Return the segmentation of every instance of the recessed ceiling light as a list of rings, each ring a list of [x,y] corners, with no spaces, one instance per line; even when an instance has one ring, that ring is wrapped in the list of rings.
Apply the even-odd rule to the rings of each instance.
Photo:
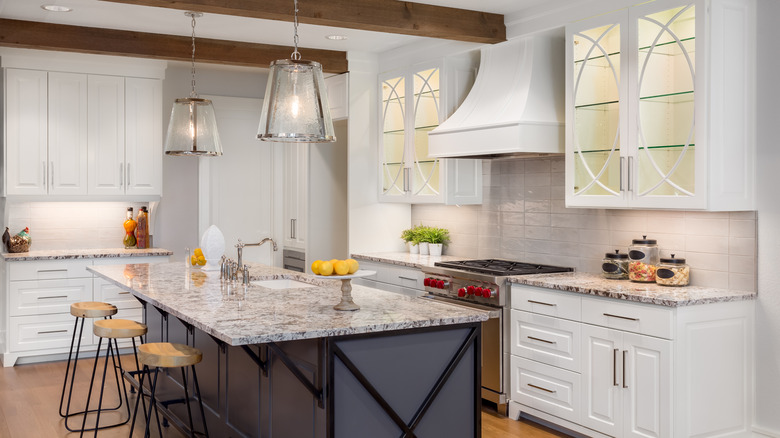
[[[48,4],[50,5],[41,5],[41,8],[47,11],[56,12],[68,12],[72,11],[72,8],[66,6],[54,5]]]
[[[347,38],[347,36],[341,35],[337,35],[333,34],[335,35],[327,35],[326,38],[330,40],[334,40],[339,41],[348,39]]]

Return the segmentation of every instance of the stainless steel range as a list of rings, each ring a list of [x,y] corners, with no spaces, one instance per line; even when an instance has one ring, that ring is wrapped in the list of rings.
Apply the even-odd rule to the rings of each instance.
[[[482,398],[496,404],[500,412],[506,416],[509,361],[509,335],[510,331],[509,322],[509,287],[506,280],[510,276],[574,271],[572,268],[535,264],[496,259],[436,262],[434,267],[423,267],[425,289],[429,294],[429,298],[437,299],[461,305],[481,308],[491,312],[491,318],[482,324]]]

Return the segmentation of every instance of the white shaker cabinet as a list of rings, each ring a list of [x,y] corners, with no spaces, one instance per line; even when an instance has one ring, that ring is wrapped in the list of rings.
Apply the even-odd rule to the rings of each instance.
[[[125,80],[125,159],[126,195],[160,195],[162,191],[162,159],[163,155],[162,132],[162,81],[148,78],[127,78]]]
[[[753,1],[714,0],[656,0],[570,24],[566,28],[566,205],[571,207],[644,208],[669,208],[715,210],[755,210],[754,78],[755,74],[755,6]]]
[[[335,75],[325,78],[325,82],[327,89],[329,107],[332,120],[348,119],[348,73],[342,73],[344,74]]]
[[[49,72],[48,105],[48,135],[49,195],[87,195],[87,146],[88,128],[87,105],[87,75],[72,73]]]
[[[89,75],[87,79],[88,85],[88,110],[90,125],[88,140],[88,192],[92,194],[111,195],[124,194],[125,116],[125,81],[124,77]]]
[[[48,117],[47,113],[48,103],[48,74],[42,71],[15,69],[6,69],[4,74],[5,82],[5,105],[4,109],[5,119],[5,190],[6,194],[31,195],[47,194],[48,156]]]
[[[475,77],[475,68],[468,63],[453,59],[417,65],[381,74],[379,78],[379,102],[380,188],[379,199],[383,202],[461,204],[478,204],[482,202],[482,171],[481,160],[465,159],[441,159],[428,157],[428,133],[435,128],[455,110],[472,85]]]

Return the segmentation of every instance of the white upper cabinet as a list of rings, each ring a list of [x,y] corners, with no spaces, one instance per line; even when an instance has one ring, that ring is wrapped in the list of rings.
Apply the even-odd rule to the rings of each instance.
[[[48,156],[48,118],[47,114],[48,88],[47,73],[42,71],[11,69],[6,69],[5,74],[5,190],[6,194],[31,195],[47,194]]]
[[[380,162],[380,201],[412,203],[477,204],[482,202],[482,175],[481,160],[451,160],[428,157],[428,133],[451,114],[473,84],[474,70],[472,66],[464,67],[451,62],[432,62],[382,74],[379,78],[380,116],[379,126]]]
[[[160,196],[162,191],[162,85],[159,79],[122,77],[118,76],[5,68],[5,110],[6,140],[4,173],[6,195],[95,196]]]
[[[337,75],[331,76],[325,79],[327,91],[330,113],[332,120],[348,119],[348,73],[344,73]]]
[[[656,0],[644,4],[575,23],[567,26],[566,101],[566,204],[573,207],[666,208],[719,210],[754,210],[754,170],[755,164],[753,67],[755,41],[750,31],[755,20],[753,3],[728,0],[694,1]]]
[[[162,84],[160,80],[144,78],[125,78],[125,166],[126,194],[131,195],[160,195],[162,191],[162,159],[163,155],[162,144]]]

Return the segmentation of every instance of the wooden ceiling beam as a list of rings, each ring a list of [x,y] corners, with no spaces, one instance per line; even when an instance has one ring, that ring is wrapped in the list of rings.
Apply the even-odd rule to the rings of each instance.
[[[8,19],[0,19],[0,46],[111,55],[184,61],[191,61],[191,37],[177,36],[110,29],[65,25]],[[293,47],[221,40],[196,38],[196,62],[268,68],[271,61],[290,58]],[[315,49],[304,49],[308,59],[315,60],[321,63],[325,72],[342,73],[348,70],[346,52]]]
[[[498,43],[506,40],[506,29],[503,15],[394,0],[299,0],[299,23],[436,38],[479,43]],[[119,3],[167,8],[272,20],[293,21],[293,0],[101,0]]]

